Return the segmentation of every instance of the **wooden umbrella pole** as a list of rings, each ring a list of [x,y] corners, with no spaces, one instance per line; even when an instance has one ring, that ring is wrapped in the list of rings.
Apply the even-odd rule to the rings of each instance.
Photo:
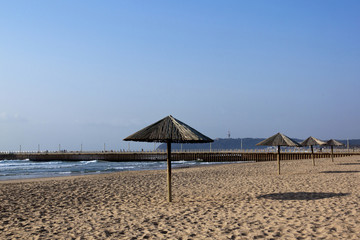
[[[313,145],[311,145],[311,149],[313,164],[314,167],[315,165],[315,160],[313,148]]]
[[[278,146],[277,162],[278,164],[278,173],[280,176],[280,146]]]
[[[332,162],[334,162],[333,151],[333,146],[331,146],[331,154]]]
[[[167,177],[168,193],[168,202],[172,202],[172,198],[171,183],[171,142],[167,142]]]

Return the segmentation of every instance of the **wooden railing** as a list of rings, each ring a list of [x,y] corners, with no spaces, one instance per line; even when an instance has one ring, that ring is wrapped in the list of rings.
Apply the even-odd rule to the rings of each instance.
[[[32,152],[10,153],[0,153],[0,159],[28,159],[36,161],[80,161],[93,160],[116,161],[162,161],[166,160],[166,151],[149,151],[127,152],[122,152],[106,151],[104,152]],[[172,152],[172,161],[178,161],[183,160],[187,161],[194,160],[212,162],[222,162],[245,161],[275,161],[277,157],[276,152],[268,152],[259,150],[249,151],[240,151],[236,150],[232,151],[226,150],[220,151],[176,151]],[[281,152],[281,160],[290,160],[311,159],[312,157],[310,152],[283,151],[285,152]],[[360,155],[360,151],[334,151],[334,158],[356,155]],[[314,153],[315,158],[330,158],[331,156],[329,151],[323,151]]]

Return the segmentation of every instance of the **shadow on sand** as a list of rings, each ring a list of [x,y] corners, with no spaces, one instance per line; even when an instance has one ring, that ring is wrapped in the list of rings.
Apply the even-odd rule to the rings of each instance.
[[[346,196],[351,194],[349,193],[336,193],[316,192],[287,192],[285,193],[278,193],[268,194],[257,196],[258,199],[265,198],[263,199],[282,200],[315,200],[327,198],[336,197],[341,197]]]
[[[322,173],[359,173],[360,171],[321,171],[323,172],[319,172]]]
[[[335,165],[360,165],[360,161],[359,163],[341,163]]]

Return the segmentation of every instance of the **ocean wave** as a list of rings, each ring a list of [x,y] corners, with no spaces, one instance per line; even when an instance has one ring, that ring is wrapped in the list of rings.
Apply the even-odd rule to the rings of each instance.
[[[84,161],[58,161],[40,162],[25,160],[0,160],[0,180],[13,179],[33,178],[57,176],[72,175],[94,174],[99,173],[105,173],[121,171],[148,170],[157,170],[166,169],[166,161],[132,162],[110,162],[98,160]],[[221,163],[211,163],[195,161],[183,161],[173,161],[172,164],[174,168],[178,168],[197,165],[219,164]]]
[[[84,164],[88,164],[100,162],[97,160],[90,160],[88,161],[80,161],[80,163]]]
[[[122,167],[115,167],[111,169],[115,169],[118,170],[128,169],[132,169],[136,168],[132,166],[126,167],[128,166],[124,166]]]

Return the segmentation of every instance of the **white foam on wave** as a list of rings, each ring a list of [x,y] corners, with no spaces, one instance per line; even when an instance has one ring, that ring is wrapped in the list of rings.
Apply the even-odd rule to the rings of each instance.
[[[127,166],[129,167],[125,166],[121,166],[123,167],[113,167],[112,169],[120,170],[127,169],[135,169],[135,167],[133,166]]]
[[[80,161],[80,163],[87,164],[96,163],[99,161],[97,160],[90,160],[88,161]]]

